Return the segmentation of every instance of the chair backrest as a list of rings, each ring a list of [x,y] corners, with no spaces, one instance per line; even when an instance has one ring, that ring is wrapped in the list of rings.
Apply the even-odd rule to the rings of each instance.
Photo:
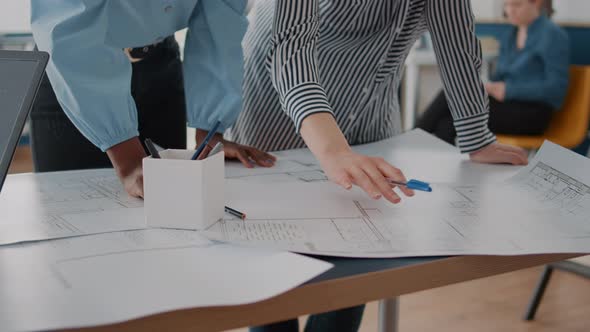
[[[566,147],[572,148],[582,143],[588,134],[588,128],[590,121],[590,66],[570,66],[570,77],[567,95],[561,110],[555,113],[550,125],[545,134],[546,138]]]

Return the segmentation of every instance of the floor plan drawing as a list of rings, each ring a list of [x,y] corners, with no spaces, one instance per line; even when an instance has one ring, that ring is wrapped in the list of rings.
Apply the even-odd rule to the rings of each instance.
[[[246,219],[226,218],[211,226],[205,233],[209,237],[216,240],[258,246],[270,247],[302,253],[352,257],[391,257],[414,256],[426,253],[431,254],[451,254],[469,250],[474,251],[485,250],[491,233],[485,226],[479,225],[477,202],[469,196],[470,186],[444,186],[440,185],[436,187],[440,199],[431,202],[432,210],[416,209],[411,206],[403,207],[392,207],[381,201],[377,202],[364,197],[362,192],[350,193],[348,201],[345,197],[337,204],[330,204],[325,201],[316,204],[320,199],[306,195],[306,202],[292,203],[297,206],[284,212],[286,217],[280,218],[278,213],[270,212],[266,219],[263,213],[255,211],[254,216]],[[502,240],[496,239],[495,246],[502,251],[515,250],[508,237]],[[319,197],[323,184],[315,183],[310,191]],[[274,205],[271,199],[266,198],[267,205]],[[329,217],[330,209],[334,210],[333,217]],[[293,192],[299,188],[292,184]],[[343,206],[347,209],[340,208],[336,211],[337,206]],[[316,218],[311,211],[316,211]]]
[[[327,181],[328,180],[326,176],[323,172],[320,166],[315,163],[295,159],[285,158],[280,158],[273,168],[259,168],[250,169],[244,168],[241,164],[233,163],[226,164],[226,178],[233,179],[239,179],[252,182],[261,183],[294,182],[303,182],[305,183]]]
[[[212,239],[255,246],[268,247],[310,254],[353,257],[402,257],[431,255],[486,254],[510,255],[551,252],[590,252],[589,191],[590,177],[578,175],[574,169],[584,169],[589,160],[572,160],[570,152],[548,143],[529,165],[504,182],[490,183],[432,183],[433,193],[418,193],[415,197],[403,199],[401,204],[394,205],[369,199],[358,187],[347,192],[326,181],[307,182],[293,176],[279,185],[273,182],[271,175],[258,174],[246,179],[257,178],[258,186],[226,183],[231,193],[226,203],[243,211],[249,216],[246,220],[227,219],[214,224],[205,234]],[[283,175],[297,173],[310,164],[296,161],[307,157],[285,153],[282,158],[290,161],[289,168]],[[563,166],[563,162],[575,165],[571,170]]]
[[[125,230],[146,228],[142,200],[128,196],[112,169],[70,172],[63,172],[40,174],[25,174],[12,176],[7,179],[5,189],[0,197],[0,245],[14,243],[49,239]]]
[[[590,212],[590,187],[587,185],[569,176],[542,162],[538,162],[525,177],[519,181],[521,186],[534,195],[535,199],[544,204],[549,204],[556,207],[562,212],[566,214],[576,215]]]
[[[378,208],[366,208],[358,201],[350,202],[357,207],[358,214],[348,217],[303,219],[250,219],[246,221],[231,218],[219,221],[208,230],[222,235],[223,239],[231,241],[246,242],[271,243],[281,247],[285,246],[292,250],[297,251],[335,250],[329,247],[331,243],[337,243],[344,247],[336,250],[344,253],[356,250],[382,250],[387,248],[391,237],[388,230],[380,224],[375,222],[372,218],[381,214]]]

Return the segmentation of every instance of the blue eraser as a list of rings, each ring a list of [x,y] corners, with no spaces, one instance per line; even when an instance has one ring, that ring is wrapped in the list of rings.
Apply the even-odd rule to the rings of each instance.
[[[407,182],[407,187],[410,189],[423,191],[428,192],[432,192],[432,187],[431,189],[430,184],[425,182],[413,179],[411,179],[411,180]]]

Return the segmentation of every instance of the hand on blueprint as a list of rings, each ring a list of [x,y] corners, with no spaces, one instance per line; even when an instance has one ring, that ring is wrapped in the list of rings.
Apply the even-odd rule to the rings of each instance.
[[[108,149],[107,154],[111,161],[119,178],[128,194],[134,197],[143,198],[143,178],[142,161],[146,154],[137,136],[133,138],[118,144]]]
[[[370,196],[375,199],[385,198],[392,203],[398,203],[402,200],[393,190],[392,185],[385,179],[388,178],[401,182],[406,182],[406,179],[402,171],[394,167],[382,158],[376,157],[371,157],[356,153],[352,151],[345,151],[336,153],[324,155],[320,160],[323,169],[330,180],[346,189],[350,189],[353,184],[359,186]],[[408,197],[413,196],[414,192],[406,187],[400,186],[400,190]]]
[[[392,187],[386,178],[390,178],[397,181],[406,181],[402,172],[388,163],[384,159],[367,156],[353,152],[332,114],[328,113],[317,113],[308,116],[303,120],[300,132],[302,137],[309,148],[319,161],[323,170],[330,180],[347,189],[351,188],[353,184],[359,186],[370,196],[375,199],[379,199],[383,196],[389,201],[395,204],[400,202],[401,198],[394,192]],[[407,196],[413,196],[413,191],[401,186],[401,191]]]
[[[223,143],[224,149],[225,157],[229,159],[238,159],[246,168],[252,168],[256,164],[263,167],[272,167],[276,161],[276,157],[270,154],[252,147],[231,142],[224,139],[222,135],[218,133],[210,141],[209,145],[213,146],[219,142]],[[204,140],[208,132],[201,129],[197,129],[196,134],[196,142],[200,142]]]
[[[526,151],[521,148],[495,142],[482,149],[470,154],[470,159],[475,162],[496,164],[497,163],[504,163],[516,165],[527,165],[528,160]]]

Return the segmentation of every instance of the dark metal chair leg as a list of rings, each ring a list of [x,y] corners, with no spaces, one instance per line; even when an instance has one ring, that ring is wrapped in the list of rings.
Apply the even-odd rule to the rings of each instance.
[[[530,301],[523,320],[529,321],[533,320],[535,316],[537,310],[553,271],[553,267],[550,265],[546,265],[544,270],[539,281],[535,290],[532,298]]]
[[[559,261],[561,262],[550,263],[551,267],[555,269],[568,272],[586,278],[590,278],[590,266],[582,264],[577,262],[571,261]]]

